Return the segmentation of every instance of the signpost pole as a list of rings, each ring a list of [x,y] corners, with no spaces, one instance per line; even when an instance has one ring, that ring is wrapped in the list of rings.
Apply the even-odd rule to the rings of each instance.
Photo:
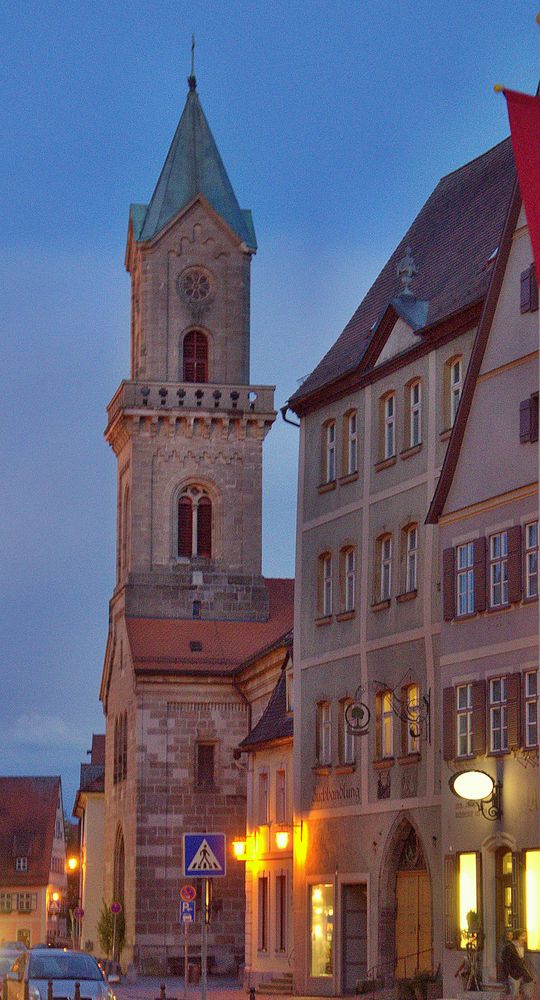
[[[116,939],[116,929],[117,915],[116,910],[113,914],[113,933],[112,954],[112,958],[113,962],[115,961]]]
[[[187,1000],[188,967],[188,940],[189,922],[185,921],[184,924],[184,1000]]]
[[[208,894],[209,882],[207,878],[203,878],[203,895],[202,918],[201,941],[201,996],[202,1000],[206,1000],[207,994],[207,932],[208,910]]]

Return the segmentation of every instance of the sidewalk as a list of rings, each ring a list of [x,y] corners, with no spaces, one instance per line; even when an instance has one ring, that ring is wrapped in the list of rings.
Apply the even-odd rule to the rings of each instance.
[[[110,986],[118,1000],[160,1000],[160,989],[162,983],[166,986],[166,1000],[184,1000],[184,981],[182,977],[145,977],[139,976],[133,984],[124,982]],[[207,995],[210,1000],[246,1000],[247,991],[240,986],[237,979],[233,978],[209,976],[207,984]],[[194,1000],[201,996],[201,987],[200,983],[196,986],[188,984],[187,995],[190,1000]]]

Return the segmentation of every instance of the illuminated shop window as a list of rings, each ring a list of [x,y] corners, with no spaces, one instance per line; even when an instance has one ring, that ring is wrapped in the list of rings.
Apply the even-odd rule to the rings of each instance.
[[[530,850],[525,852],[525,911],[527,938],[527,947],[529,951],[540,951],[540,850]]]
[[[465,948],[468,942],[468,923],[467,916],[471,911],[478,914],[477,867],[477,856],[475,852],[459,854],[458,859],[459,922],[460,934],[460,947]]]
[[[310,976],[315,977],[327,977],[333,975],[333,938],[334,916],[334,903],[333,884],[314,884],[310,888],[311,933],[311,961]]]

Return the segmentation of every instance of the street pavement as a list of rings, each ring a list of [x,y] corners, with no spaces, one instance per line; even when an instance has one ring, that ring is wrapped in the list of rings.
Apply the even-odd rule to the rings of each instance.
[[[119,984],[115,984],[112,988],[118,1000],[160,1000],[160,990],[161,984],[165,984],[166,994],[166,1000],[182,1000],[186,995],[184,991],[184,980],[180,977],[138,977],[135,981],[129,983],[124,980]],[[207,993],[208,1000],[246,1000],[250,992],[240,985],[238,979],[234,978],[208,976]],[[195,1000],[202,995],[200,982],[197,986],[188,984],[187,991],[188,1000]],[[281,996],[278,1000],[287,1000]]]

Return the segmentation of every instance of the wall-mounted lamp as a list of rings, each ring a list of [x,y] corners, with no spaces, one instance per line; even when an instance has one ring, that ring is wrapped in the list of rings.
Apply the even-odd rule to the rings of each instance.
[[[288,846],[289,842],[289,831],[283,828],[277,830],[275,834],[275,838],[276,846],[279,850],[286,850]]]
[[[494,781],[492,777],[485,772],[475,769],[457,772],[449,780],[449,787],[455,795],[465,800],[475,802],[483,818],[493,821],[502,817],[502,783]]]
[[[246,839],[244,838],[238,837],[233,839],[232,844],[233,853],[236,860],[240,861],[247,860],[246,843]]]

